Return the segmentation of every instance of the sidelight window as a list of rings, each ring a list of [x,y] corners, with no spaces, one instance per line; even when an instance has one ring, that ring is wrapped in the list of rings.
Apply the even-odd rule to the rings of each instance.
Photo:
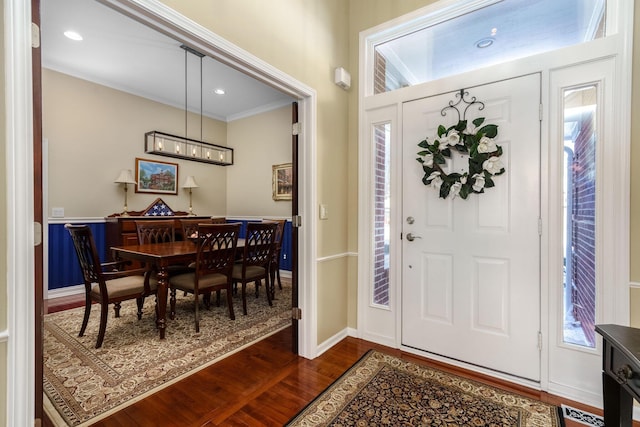
[[[563,90],[564,156],[564,231],[563,235],[564,245],[564,342],[595,348],[596,288],[596,154],[596,142],[597,86],[588,84],[587,86],[567,89]]]
[[[388,306],[389,302],[389,257],[390,235],[390,137],[391,127],[389,123],[374,125],[372,133],[375,159],[374,176],[374,236],[373,291],[372,300],[374,304]]]

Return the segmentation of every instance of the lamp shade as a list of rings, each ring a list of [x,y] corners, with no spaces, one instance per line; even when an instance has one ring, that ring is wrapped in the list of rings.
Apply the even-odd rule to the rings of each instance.
[[[194,176],[187,176],[187,177],[182,187],[183,188],[197,188],[199,187],[195,180]]]
[[[114,183],[125,184],[136,184],[136,182],[130,169],[122,169],[119,175],[114,182]]]

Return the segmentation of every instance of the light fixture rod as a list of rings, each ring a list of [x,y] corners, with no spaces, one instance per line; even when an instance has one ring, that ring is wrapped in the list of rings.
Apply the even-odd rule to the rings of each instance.
[[[201,55],[200,60],[200,139],[202,142],[203,138],[203,60]]]
[[[188,138],[188,64],[187,53],[190,53],[200,58],[200,140],[204,139],[203,138],[203,95],[202,91],[203,87],[203,64],[202,60],[205,55],[202,53],[186,45],[182,44],[180,47],[185,51],[185,138]]]
[[[204,54],[190,47],[183,44],[180,47],[186,51],[195,55],[201,58],[205,56]]]

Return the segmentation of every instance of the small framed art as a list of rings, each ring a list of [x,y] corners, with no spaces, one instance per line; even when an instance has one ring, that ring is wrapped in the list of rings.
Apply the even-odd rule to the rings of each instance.
[[[272,165],[272,182],[273,200],[277,201],[292,200],[293,179],[292,170],[292,163],[286,163],[288,164]]]
[[[166,162],[136,158],[136,193],[145,193],[168,194],[178,195],[178,164]]]

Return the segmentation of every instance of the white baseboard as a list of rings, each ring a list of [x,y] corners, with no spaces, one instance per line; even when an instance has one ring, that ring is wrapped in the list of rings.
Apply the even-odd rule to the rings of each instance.
[[[333,336],[321,343],[317,348],[316,357],[320,356],[322,354],[342,340],[348,336],[348,328],[345,328]]]
[[[57,289],[47,290],[46,299],[50,299],[77,295],[85,293],[85,288],[83,284],[81,285],[75,285]]]

